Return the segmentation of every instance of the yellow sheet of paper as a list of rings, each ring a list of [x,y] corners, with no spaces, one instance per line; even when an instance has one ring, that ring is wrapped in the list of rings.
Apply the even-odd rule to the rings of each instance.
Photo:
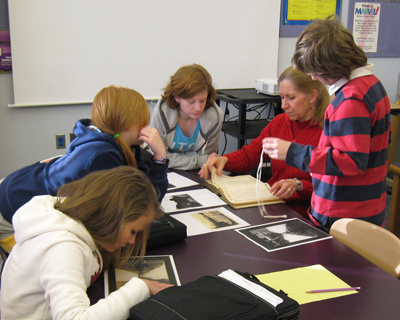
[[[288,0],[287,16],[287,20],[303,20],[324,19],[331,15],[336,13],[337,0],[326,0],[322,1],[318,0]]]
[[[308,303],[357,293],[356,290],[336,292],[318,293],[306,293],[306,291],[315,290],[341,288],[347,288],[351,287],[328,270],[321,265],[314,265],[312,266],[298,268],[266,274],[257,275],[257,277],[260,281],[277,290],[282,290],[289,295],[288,296],[297,301],[300,305]]]

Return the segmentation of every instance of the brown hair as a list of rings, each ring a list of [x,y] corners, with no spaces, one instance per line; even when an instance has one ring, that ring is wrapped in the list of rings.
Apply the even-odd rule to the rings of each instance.
[[[136,91],[128,88],[113,86],[103,88],[95,97],[92,106],[92,123],[102,131],[114,137],[118,134],[136,124],[140,128],[141,128],[149,124],[150,118],[150,112],[146,101],[142,95]],[[129,166],[137,167],[136,160],[130,148],[122,138],[118,136],[115,138],[122,150],[125,158]]]
[[[151,183],[145,174],[139,170],[128,166],[120,166],[115,168],[91,173],[80,179],[60,187],[57,194],[57,201],[54,207],[73,219],[81,222],[93,238],[102,254],[105,268],[112,264],[117,267],[125,263],[132,254],[142,256],[144,255],[149,229],[138,232],[134,245],[127,244],[124,248],[110,253],[102,249],[102,244],[114,244],[119,238],[123,225],[130,221],[139,219],[142,215],[151,216],[155,219],[161,217],[163,213],[157,200],[157,194]]]
[[[317,123],[322,129],[324,125],[324,114],[326,109],[330,102],[329,94],[324,84],[318,81],[312,80],[311,76],[308,75],[295,69],[291,66],[284,70],[278,79],[278,84],[284,80],[289,80],[296,88],[299,91],[306,95],[312,93],[312,91],[316,90],[318,94],[316,101],[315,109],[315,113],[312,119],[312,122]]]
[[[205,90],[208,92],[205,110],[214,104],[216,96],[216,91],[212,83],[212,78],[208,71],[200,65],[196,64],[192,64],[180,68],[174,75],[170,77],[170,81],[164,90],[162,97],[166,102],[169,108],[174,109],[179,109],[179,104],[174,98],[179,98],[188,99]]]
[[[295,52],[292,58],[292,64],[299,70],[308,74],[317,74],[326,79],[338,79],[342,77],[349,79],[351,72],[356,68],[367,65],[367,57],[363,50],[354,42],[353,36],[350,31],[343,26],[333,15],[324,20],[316,19],[304,30],[298,38],[296,45]]]

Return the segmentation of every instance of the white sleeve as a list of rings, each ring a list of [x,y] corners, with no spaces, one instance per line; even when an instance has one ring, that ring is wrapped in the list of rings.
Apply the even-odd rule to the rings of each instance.
[[[199,169],[207,160],[208,154],[201,154],[201,151],[198,152],[192,151],[182,153],[173,153],[167,152],[167,157],[169,160],[169,168],[173,168],[183,170],[190,170]]]
[[[215,110],[217,114],[215,117],[215,123],[217,124],[216,128],[210,137],[207,146],[205,150],[205,154],[208,155],[214,153],[218,153],[218,150],[220,135],[222,127],[223,112],[219,106],[215,105]]]
[[[161,137],[163,138],[166,130],[161,117],[161,108],[162,100],[160,99],[154,109],[151,115],[149,126],[154,128],[157,129]]]
[[[61,319],[65,320],[72,319],[92,319],[101,320],[112,319],[117,320],[119,319],[124,320],[129,317],[129,309],[134,305],[144,300],[150,296],[149,290],[146,284],[141,280],[137,278],[130,280],[127,284],[104,299],[99,300],[96,304],[90,306],[90,301],[86,292],[87,287],[90,283],[91,271],[85,275],[85,270],[97,260],[93,255],[89,247],[80,243],[71,241],[57,244],[49,248],[42,257],[40,269],[40,280],[45,292],[45,299],[49,302],[51,315],[54,320]]]

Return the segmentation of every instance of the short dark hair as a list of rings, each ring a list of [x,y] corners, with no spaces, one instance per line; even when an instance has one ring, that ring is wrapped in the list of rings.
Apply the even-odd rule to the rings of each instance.
[[[297,40],[295,52],[292,58],[292,63],[296,69],[308,74],[317,74],[324,78],[331,79],[337,79],[342,77],[349,78],[352,71],[356,68],[367,65],[367,57],[365,53],[354,41],[353,35],[333,15],[324,20],[316,19],[301,33]]]

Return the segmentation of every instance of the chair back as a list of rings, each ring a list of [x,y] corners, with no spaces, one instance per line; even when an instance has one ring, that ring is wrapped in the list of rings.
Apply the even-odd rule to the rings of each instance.
[[[335,238],[387,272],[397,278],[400,276],[400,239],[386,229],[362,220],[346,218],[342,218],[334,222],[330,230],[330,234]]]
[[[400,163],[391,163],[389,170],[393,173],[393,177],[392,190],[390,206],[388,222],[388,230],[394,234],[395,236],[399,237],[400,233]]]

